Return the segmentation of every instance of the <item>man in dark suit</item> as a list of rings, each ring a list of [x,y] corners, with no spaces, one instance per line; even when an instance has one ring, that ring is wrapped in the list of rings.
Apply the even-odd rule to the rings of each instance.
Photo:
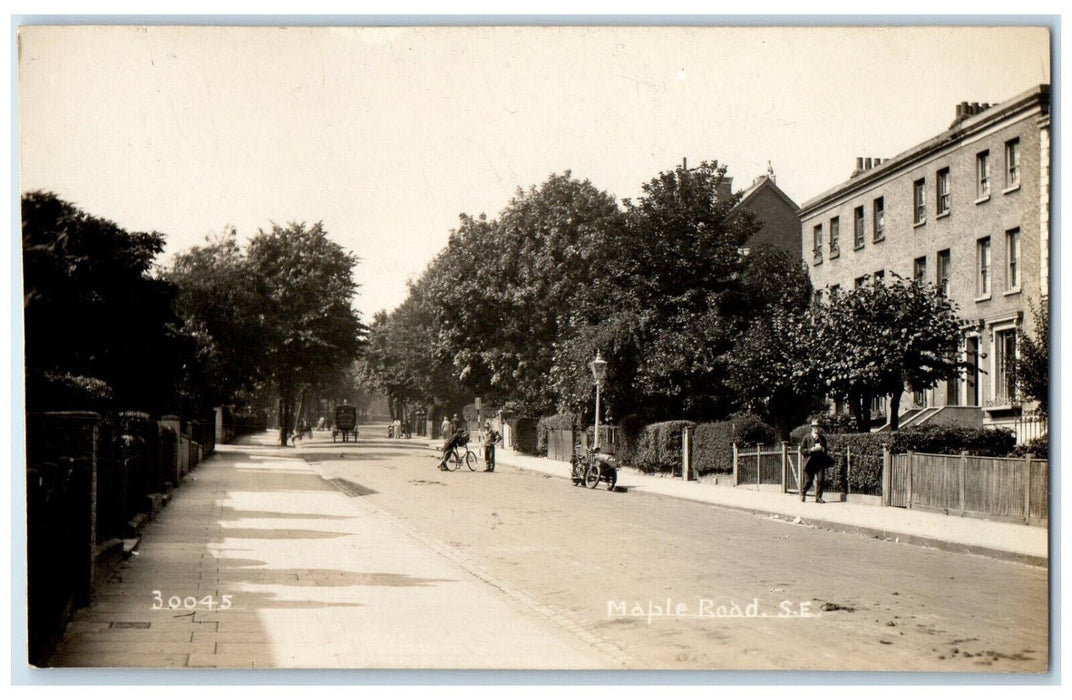
[[[803,471],[805,476],[805,480],[800,491],[800,496],[802,503],[806,498],[806,493],[814,480],[816,485],[815,498],[815,503],[826,503],[822,498],[824,486],[823,470],[831,463],[826,438],[822,435],[819,421],[814,419],[811,423],[811,432],[802,439],[801,449],[804,459]]]

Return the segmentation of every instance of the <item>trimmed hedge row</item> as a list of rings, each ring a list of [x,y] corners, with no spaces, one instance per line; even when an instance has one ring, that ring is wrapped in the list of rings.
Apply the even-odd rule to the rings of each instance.
[[[733,466],[733,444],[744,445],[766,444],[773,445],[777,440],[776,430],[752,414],[740,414],[726,421],[698,424],[694,432],[692,463],[695,474],[702,475],[717,473],[731,473]]]
[[[645,425],[632,460],[632,465],[647,473],[679,471],[682,461],[682,447],[681,432],[683,428],[696,425],[690,421],[678,420]]]

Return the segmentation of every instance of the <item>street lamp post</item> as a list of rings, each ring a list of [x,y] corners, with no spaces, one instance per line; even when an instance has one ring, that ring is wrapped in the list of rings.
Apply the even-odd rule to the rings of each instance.
[[[595,426],[594,449],[598,451],[600,440],[599,424],[600,412],[600,398],[601,386],[605,377],[607,362],[601,358],[599,351],[597,349],[597,354],[590,366],[593,374],[596,390],[595,417]]]

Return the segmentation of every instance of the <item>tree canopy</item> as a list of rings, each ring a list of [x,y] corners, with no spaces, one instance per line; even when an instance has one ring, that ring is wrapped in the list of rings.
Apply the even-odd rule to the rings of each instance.
[[[29,192],[21,198],[26,362],[29,406],[49,407],[48,385],[58,382],[74,386],[100,386],[122,409],[157,413],[181,409],[178,402],[185,369],[193,360],[194,343],[171,308],[176,289],[168,282],[152,274],[154,259],[163,251],[164,236],[156,232],[128,232],[109,220],[89,215],[50,192]]]
[[[303,389],[335,384],[340,373],[346,372],[362,351],[367,330],[351,305],[358,287],[352,274],[358,259],[330,240],[321,223],[310,225],[295,223],[258,231],[243,253],[233,232],[177,256],[169,274],[181,290],[179,305],[189,327],[203,332],[202,350],[212,366],[207,375],[221,378],[226,391],[233,394],[264,381],[272,383],[280,400],[280,439],[283,444]]]

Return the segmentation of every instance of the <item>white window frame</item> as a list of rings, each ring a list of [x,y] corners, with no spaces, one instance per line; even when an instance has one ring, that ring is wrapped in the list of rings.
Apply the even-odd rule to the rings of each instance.
[[[1001,341],[1001,337],[1011,332],[1013,339],[1013,359],[1014,363],[1019,350],[1019,330],[1014,321],[993,325],[990,330],[991,346],[990,351],[990,403],[995,406],[1012,405],[1016,402],[1018,389],[1014,378],[1010,379],[1006,374],[1006,370],[1002,366],[1005,353],[1005,348]],[[1009,389],[1008,395],[999,394],[999,388],[1003,390]]]
[[[977,239],[976,252],[976,301],[990,299],[992,292],[992,249],[991,240],[988,236]]]
[[[872,206],[873,230],[873,242],[877,242],[884,239],[885,227],[885,208],[884,197],[878,197],[873,200]]]
[[[990,197],[991,186],[990,177],[990,168],[989,149],[976,154],[976,165],[977,203],[987,201]]]
[[[1022,273],[1022,241],[1021,230],[1018,226],[1005,232],[1005,244],[1006,294],[1013,294],[1021,291]]]
[[[926,183],[925,178],[913,181],[913,226],[919,226],[926,223]]]
[[[951,178],[950,169],[947,167],[938,171],[936,175],[936,216],[941,217],[948,216],[951,212]]]
[[[1020,138],[1015,138],[1005,142],[1005,191],[1014,191],[1020,187],[1021,164],[1021,159]]]

